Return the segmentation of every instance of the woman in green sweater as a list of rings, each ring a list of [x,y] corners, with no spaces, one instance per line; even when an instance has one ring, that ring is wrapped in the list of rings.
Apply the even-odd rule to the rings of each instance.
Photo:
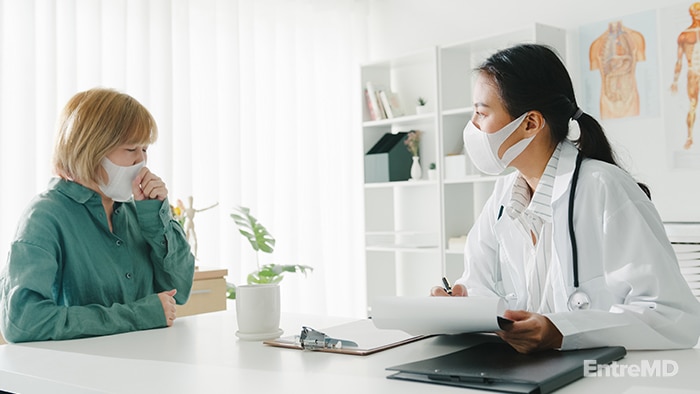
[[[21,219],[0,279],[0,330],[8,342],[68,339],[171,326],[175,318],[175,304],[184,304],[190,295],[195,262],[181,227],[172,217],[165,183],[145,166],[148,146],[157,139],[157,126],[149,111],[129,95],[107,89],[93,89],[74,95],[63,110],[54,149],[53,166],[58,177],[51,180],[48,189],[33,199]]]

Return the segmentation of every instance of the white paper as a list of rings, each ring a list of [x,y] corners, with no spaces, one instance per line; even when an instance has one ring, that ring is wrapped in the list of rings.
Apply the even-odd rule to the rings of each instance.
[[[468,332],[483,332],[499,330],[498,318],[506,309],[505,303],[502,299],[494,297],[426,297],[378,297],[372,306],[372,320],[377,328],[384,329],[398,329],[414,335],[449,334],[456,334]]]

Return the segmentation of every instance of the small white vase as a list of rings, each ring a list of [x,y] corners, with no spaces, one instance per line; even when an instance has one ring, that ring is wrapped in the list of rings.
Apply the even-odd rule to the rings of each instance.
[[[413,160],[410,172],[411,178],[411,180],[419,180],[422,176],[422,171],[419,160],[419,156],[413,156],[412,159]]]

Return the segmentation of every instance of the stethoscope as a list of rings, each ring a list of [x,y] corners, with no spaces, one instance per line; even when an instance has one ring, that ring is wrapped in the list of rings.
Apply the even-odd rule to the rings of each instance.
[[[575,194],[576,187],[579,175],[579,172],[583,157],[579,150],[577,155],[575,167],[572,177],[572,182],[569,199],[568,222],[568,226],[572,251],[573,271],[573,283],[575,290],[569,297],[567,303],[568,308],[570,311],[579,310],[585,310],[590,308],[590,299],[588,295],[579,288],[578,262],[577,245],[574,230],[573,217]]]
[[[572,184],[569,197],[568,222],[568,227],[572,251],[573,271],[573,282],[575,290],[569,297],[567,302],[567,306],[570,311],[581,310],[585,310],[590,308],[590,299],[588,295],[579,288],[578,261],[577,245],[574,230],[573,221],[574,201],[575,192],[583,157],[580,152],[577,155],[574,172],[572,176]],[[504,206],[501,206],[498,215],[499,220],[502,215]],[[510,300],[515,297],[515,294],[510,294],[505,297]]]

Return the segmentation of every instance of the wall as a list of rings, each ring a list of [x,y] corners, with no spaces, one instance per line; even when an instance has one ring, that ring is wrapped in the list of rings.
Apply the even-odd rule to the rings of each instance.
[[[369,61],[380,60],[437,45],[447,45],[486,37],[528,26],[536,22],[567,29],[567,59],[580,103],[581,85],[575,66],[579,62],[578,31],[579,26],[649,10],[663,9],[675,5],[690,5],[693,1],[665,0],[624,0],[620,1],[598,0],[579,1],[567,0],[499,0],[490,2],[455,0],[370,0],[369,24]],[[676,169],[670,167],[667,157],[664,110],[662,105],[659,116],[632,118],[621,121],[603,123],[623,165],[633,176],[651,187],[653,199],[664,221],[700,221],[700,205],[696,201],[700,193],[700,170]],[[700,149],[700,120],[697,120],[695,138],[695,149]],[[673,70],[662,69],[659,62],[659,73],[671,74]],[[669,90],[667,85],[658,88]]]

